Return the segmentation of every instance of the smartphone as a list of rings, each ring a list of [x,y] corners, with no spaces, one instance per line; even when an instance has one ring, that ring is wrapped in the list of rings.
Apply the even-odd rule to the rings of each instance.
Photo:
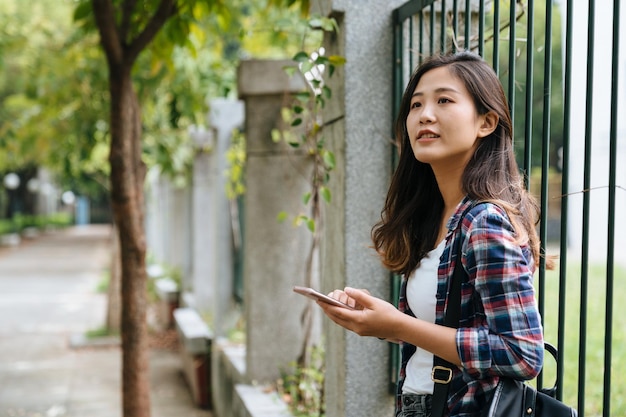
[[[321,301],[332,305],[354,310],[354,308],[348,305],[333,298],[323,294],[311,288],[299,286],[294,286],[293,291],[297,293],[305,296],[311,299]]]

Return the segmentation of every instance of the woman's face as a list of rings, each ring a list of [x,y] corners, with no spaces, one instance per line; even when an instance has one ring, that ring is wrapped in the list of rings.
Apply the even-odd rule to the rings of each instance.
[[[421,162],[430,164],[434,170],[441,168],[449,169],[464,168],[474,153],[478,138],[488,135],[493,130],[485,131],[485,116],[478,114],[473,100],[462,81],[451,73],[447,67],[439,67],[431,70],[423,74],[414,91],[411,99],[409,112],[406,121],[406,126],[410,142],[415,158]]]

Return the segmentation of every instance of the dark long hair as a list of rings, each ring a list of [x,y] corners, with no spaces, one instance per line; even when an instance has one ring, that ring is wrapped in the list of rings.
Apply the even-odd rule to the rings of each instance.
[[[474,102],[478,114],[484,115],[491,111],[498,115],[498,124],[494,132],[479,141],[474,154],[466,166],[462,178],[463,191],[473,200],[494,202],[506,210],[515,229],[520,244],[528,243],[535,259],[539,257],[539,241],[535,227],[539,213],[536,201],[525,189],[514,154],[512,124],[508,103],[498,77],[490,66],[478,55],[468,52],[430,57],[414,71],[404,93],[395,126],[396,138],[399,145],[399,163],[392,179],[380,220],[371,231],[374,247],[381,256],[383,264],[392,271],[407,275],[414,270],[425,255],[435,247],[444,210],[444,202],[430,165],[415,159],[406,128],[406,121],[410,108],[411,97],[422,76],[434,68],[447,67],[452,74],[463,82]]]

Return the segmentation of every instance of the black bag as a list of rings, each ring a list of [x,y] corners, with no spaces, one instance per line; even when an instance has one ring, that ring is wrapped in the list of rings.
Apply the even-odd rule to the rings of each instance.
[[[482,417],[577,417],[577,411],[542,391],[537,391],[532,387],[520,381],[509,378],[501,378],[497,386],[489,408],[482,413]]]
[[[558,380],[555,383],[554,387],[537,390],[521,381],[516,380],[509,378],[501,378],[495,390],[489,407],[483,411],[481,417],[577,417],[577,411],[554,398],[557,390]],[[557,350],[550,344],[546,343],[545,348],[554,358],[558,363],[558,357]]]
[[[558,378],[553,388],[537,390],[521,381],[503,377],[499,381],[488,408],[481,413],[481,417],[577,417],[577,411],[561,402],[555,398],[558,382]],[[432,417],[442,417],[447,404],[448,387],[452,377],[452,370],[456,366],[435,355],[432,378],[435,383],[432,402]],[[461,242],[459,238],[456,250],[457,259],[448,296],[448,306],[444,320],[444,325],[457,328],[459,323],[461,294],[461,285],[465,272],[460,263]],[[558,362],[558,351],[551,345],[545,342],[545,348],[554,358]],[[461,216],[460,225],[464,216],[471,209],[471,205]]]

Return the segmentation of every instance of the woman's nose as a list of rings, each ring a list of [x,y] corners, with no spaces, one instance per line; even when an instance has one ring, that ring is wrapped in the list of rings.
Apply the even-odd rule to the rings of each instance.
[[[423,105],[419,116],[419,120],[420,124],[424,124],[431,123],[434,121],[434,115],[432,111],[432,106]]]

